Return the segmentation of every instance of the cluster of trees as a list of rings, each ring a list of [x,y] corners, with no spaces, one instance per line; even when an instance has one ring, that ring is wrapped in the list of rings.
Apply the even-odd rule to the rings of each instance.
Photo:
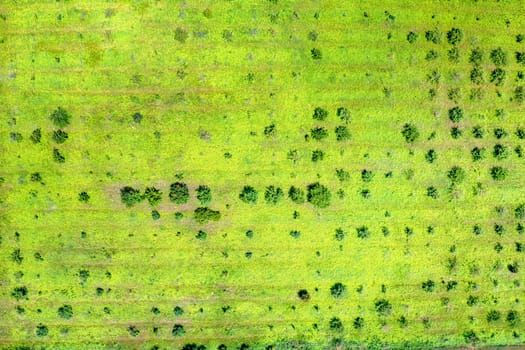
[[[317,182],[307,186],[306,191],[296,186],[291,186],[288,192],[288,198],[297,204],[301,204],[305,202],[305,200],[317,207],[321,208],[325,208],[330,205],[331,193],[327,187]],[[272,185],[265,188],[264,199],[267,204],[272,205],[276,205],[284,199],[284,191],[279,187]],[[253,204],[257,203],[259,195],[257,190],[253,186],[245,185],[239,195],[239,199],[245,203],[249,204]]]

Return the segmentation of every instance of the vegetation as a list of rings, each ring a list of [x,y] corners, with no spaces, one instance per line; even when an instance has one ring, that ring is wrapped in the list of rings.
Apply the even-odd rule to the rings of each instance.
[[[170,188],[169,197],[172,202],[176,204],[184,204],[188,202],[189,198],[189,191],[188,187],[185,183],[179,182],[175,182],[170,185]]]
[[[403,125],[402,134],[405,139],[406,143],[411,143],[415,141],[419,138],[419,132],[415,125],[406,123],[408,124]]]
[[[207,205],[207,204],[211,203],[212,198],[211,191],[209,187],[204,185],[200,185],[196,190],[196,197],[199,201],[201,205]]]
[[[294,186],[291,186],[288,192],[288,196],[293,202],[297,204],[301,204],[304,203],[305,199],[305,195],[304,190]]]
[[[221,216],[220,212],[218,211],[213,210],[207,207],[200,207],[195,209],[194,214],[194,219],[200,224],[204,224],[210,221],[216,221],[220,220]]]
[[[329,189],[325,186],[317,182],[312,184],[308,185],[307,190],[307,201],[315,206],[319,208],[325,208],[329,206],[331,198],[331,194]]]
[[[275,205],[280,202],[283,198],[284,197],[284,193],[281,188],[271,185],[266,188],[265,193],[265,201],[266,203],[271,205]]]
[[[59,107],[53,111],[50,115],[50,119],[57,127],[62,128],[63,128],[69,125],[71,116],[66,110],[61,107]]]
[[[148,202],[151,206],[156,206],[161,203],[162,197],[162,192],[158,189],[154,187],[147,187],[144,192],[143,196]]]
[[[122,201],[126,206],[130,207],[141,202],[144,198],[138,189],[135,189],[129,186],[126,186],[120,189],[121,202]]]
[[[239,196],[240,199],[244,202],[250,204],[254,204],[256,203],[258,198],[258,194],[256,190],[253,187],[249,186],[244,186],[244,187]]]

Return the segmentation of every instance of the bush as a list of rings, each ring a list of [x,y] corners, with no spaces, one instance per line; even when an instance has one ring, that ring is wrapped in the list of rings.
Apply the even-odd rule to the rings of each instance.
[[[441,75],[440,75],[439,71],[435,70],[434,70],[429,74],[427,76],[427,81],[432,84],[439,84]],[[428,92],[430,93],[431,91],[431,96],[433,99],[437,93],[435,89],[432,89]]]
[[[490,58],[493,64],[497,66],[502,66],[507,65],[507,55],[500,46],[499,48],[492,50],[490,54]]]
[[[336,140],[339,141],[346,141],[350,139],[351,137],[351,135],[347,127],[340,125],[342,126],[338,126],[335,128]]]
[[[316,120],[322,121],[326,119],[328,115],[328,111],[320,107],[316,107],[314,110],[314,112],[312,117]]]
[[[42,142],[41,141],[41,130],[42,129],[38,128],[34,130],[33,129],[32,135],[31,133],[30,139],[34,144]]]
[[[152,210],[151,212],[151,216],[153,220],[159,220],[161,216],[159,212],[156,210]]]
[[[254,204],[256,203],[258,198],[258,194],[256,190],[253,187],[249,186],[244,186],[244,187],[239,196],[240,199],[244,202],[250,204]]]
[[[426,40],[435,44],[439,44],[441,41],[441,32],[436,29],[434,30],[430,30],[425,32],[425,36]]]
[[[264,134],[266,137],[270,137],[275,136],[277,132],[276,127],[274,123],[272,123],[264,128]]]
[[[321,150],[317,149],[317,150],[312,151],[312,155],[311,159],[313,163],[320,161],[322,161],[324,158],[324,152]]]
[[[422,289],[426,292],[433,292],[435,288],[435,282],[431,280],[428,280],[422,283]]]
[[[266,188],[265,193],[265,199],[266,203],[271,205],[275,205],[283,199],[284,195],[284,193],[280,187],[276,187],[272,185],[271,185]]]
[[[33,182],[41,182],[42,180],[42,179],[41,175],[37,172],[30,174],[30,180]]]
[[[501,317],[501,313],[498,311],[494,310],[490,310],[487,314],[487,316],[486,318],[488,323],[498,321]]]
[[[514,93],[513,100],[519,103],[522,103],[524,100],[525,102],[525,89],[522,87],[524,86],[518,86],[514,91]]]
[[[429,61],[437,59],[439,55],[438,55],[437,51],[433,50],[428,51],[425,57],[425,60]]]
[[[56,110],[51,113],[50,118],[53,123],[59,128],[63,128],[70,124],[70,114],[61,107],[58,107]]]
[[[184,310],[179,306],[175,306],[173,310],[174,315],[176,316],[180,316],[184,314]]]
[[[68,133],[60,129],[59,130],[55,130],[53,131],[53,135],[52,137],[54,141],[58,144],[62,144],[63,143],[68,139]]]
[[[412,31],[407,34],[407,40],[410,44],[414,44],[417,40],[418,38],[418,34]]]
[[[49,331],[48,332],[48,327],[40,323],[36,327],[36,335],[39,337],[43,337],[48,335]]]
[[[519,126],[516,130],[515,135],[520,139],[525,139],[525,128],[521,128]]]
[[[345,238],[346,234],[344,230],[340,227],[335,230],[335,238],[337,241],[341,241]]]
[[[288,192],[288,196],[293,202],[297,204],[301,204],[304,203],[305,199],[305,197],[304,190],[294,186],[291,186]]]
[[[23,138],[22,134],[20,133],[15,132],[11,132],[10,135],[10,139],[18,143],[22,142]]]
[[[155,206],[159,204],[161,202],[162,198],[162,192],[158,189],[154,187],[147,187],[144,192],[143,198],[144,197],[148,201],[151,206]]]
[[[365,226],[361,226],[357,228],[356,227],[357,237],[361,239],[366,239],[370,237],[371,233],[369,229]]]
[[[506,71],[500,68],[497,68],[491,72],[490,78],[490,82],[495,84],[497,86],[502,86],[506,77]]]
[[[517,63],[524,65],[525,65],[525,52],[516,52],[515,55]]]
[[[211,191],[209,187],[204,185],[200,185],[196,190],[196,197],[202,205],[205,205],[210,203],[212,199]]]
[[[508,158],[508,157],[510,154],[509,148],[506,146],[500,144],[496,144],[493,149],[493,155],[495,159],[502,160]]]
[[[457,28],[453,28],[448,32],[447,33],[447,39],[448,43],[455,46],[461,42],[463,38],[463,34],[461,30]]]
[[[136,326],[132,325],[130,325],[127,330],[128,330],[129,335],[133,337],[137,337],[140,333],[140,331]]]
[[[296,239],[300,237],[301,236],[301,232],[297,230],[291,230],[289,233],[290,236]]]
[[[311,130],[311,137],[315,140],[319,141],[324,139],[328,137],[328,130],[322,127],[317,127],[312,129]]]
[[[476,147],[471,150],[471,153],[473,161],[479,161],[485,158],[486,149],[484,148],[483,148]]]
[[[470,79],[473,84],[477,84],[478,85],[483,84],[484,80],[483,74],[483,70],[480,67],[476,66],[471,70],[470,75]]]
[[[353,322],[353,328],[356,329],[362,329],[364,326],[364,319],[361,317],[356,317]]]
[[[329,327],[331,331],[340,332],[342,332],[344,329],[342,322],[338,317],[333,317],[329,322]]]
[[[200,230],[199,230],[195,237],[196,239],[201,240],[206,240],[207,236],[207,232]]]
[[[475,343],[479,342],[479,339],[475,332],[473,330],[463,331],[463,336],[465,340],[465,342],[470,343]]]
[[[336,175],[340,182],[344,182],[350,180],[350,173],[347,171],[343,169],[336,169]]]
[[[169,197],[171,201],[177,204],[183,204],[188,202],[189,198],[189,191],[188,186],[184,183],[179,182],[175,182],[170,185],[170,190]]]
[[[431,198],[435,199],[439,198],[439,195],[437,189],[433,186],[431,186],[427,188],[427,196]]]
[[[129,186],[124,187],[120,189],[121,200],[126,206],[130,207],[141,202],[142,201],[144,197],[140,194],[140,191]]]
[[[16,263],[19,264],[21,264],[23,260],[23,258],[21,254],[21,250],[18,248],[16,249],[15,249],[11,255],[11,260]]]
[[[179,324],[175,324],[173,327],[172,331],[172,335],[175,337],[179,337],[184,335],[185,333],[185,331],[183,325]]]
[[[207,207],[199,207],[194,210],[194,219],[200,224],[204,224],[210,221],[216,221],[220,220],[221,216],[220,212],[218,211],[213,210]]]
[[[509,324],[511,327],[515,327],[519,322],[520,321],[520,317],[518,312],[514,310],[511,310],[507,313],[506,320]]]
[[[345,285],[339,282],[337,282],[331,286],[330,291],[331,296],[337,299],[339,299],[345,297],[347,289]]]
[[[58,308],[57,313],[60,318],[66,319],[70,319],[73,315],[73,310],[71,305],[65,304],[64,305]]]
[[[455,63],[459,63],[460,53],[458,48],[456,47],[454,47],[449,50],[448,51],[448,58],[450,62]]]
[[[132,115],[132,117],[133,121],[138,124],[140,124],[143,118],[143,115],[141,113],[137,112]]]
[[[23,286],[21,287],[15,287],[11,293],[11,296],[17,300],[18,301],[22,299],[28,299],[28,291],[27,287]]]
[[[307,186],[307,201],[313,205],[320,208],[325,208],[329,206],[331,198],[331,194],[327,187],[324,186],[317,182]]]
[[[476,48],[471,51],[471,54],[469,58],[469,62],[475,65],[479,65],[482,63],[483,59],[483,52],[480,48]]]
[[[518,263],[516,262],[512,263],[514,264],[508,264],[507,267],[509,271],[509,272],[514,273],[518,273],[519,267]]]
[[[425,158],[428,163],[433,163],[436,159],[437,161],[437,152],[435,150],[431,149],[425,154]]]
[[[411,143],[417,140],[418,139],[420,134],[415,125],[408,123],[403,126],[403,128],[401,132],[407,143]]]
[[[391,315],[392,311],[392,305],[385,299],[380,299],[374,302],[375,309],[379,316],[380,317],[387,317]]]
[[[521,42],[525,41],[525,35],[521,34],[517,34],[519,35],[516,35],[516,41],[517,43],[521,43]]]
[[[303,301],[308,301],[310,298],[310,296],[307,290],[306,289],[302,289],[298,291],[297,296]]]
[[[505,233],[505,229],[503,225],[497,224],[494,225],[494,230],[497,235],[501,236]]]
[[[345,107],[339,107],[337,110],[337,117],[343,122],[348,123],[351,117],[351,114],[349,110]]]
[[[374,176],[373,172],[371,170],[363,169],[361,172],[361,177],[363,182],[371,182]]]
[[[494,131],[494,135],[496,138],[497,139],[501,139],[508,136],[508,134],[504,129],[500,128],[495,128]]]
[[[174,35],[174,39],[179,42],[181,43],[185,43],[189,36],[187,32],[187,31],[182,28],[178,27],[175,31]]]
[[[493,180],[498,181],[503,181],[506,177],[508,174],[508,170],[502,167],[498,166],[491,167],[490,174]]]
[[[457,127],[452,127],[450,130],[451,137],[454,139],[457,139],[462,136],[463,133],[462,130]]]
[[[65,161],[65,157],[61,154],[59,150],[55,148],[53,151],[53,158],[55,162],[60,163],[64,163]]]
[[[472,129],[472,133],[474,137],[474,138],[478,139],[482,139],[483,138],[485,134],[485,131],[481,126],[477,125],[479,126],[474,126]]]
[[[457,106],[456,106],[451,109],[449,109],[448,114],[449,118],[452,122],[456,123],[460,122],[463,118],[464,117],[463,110]]]
[[[466,175],[465,171],[461,168],[457,166],[453,166],[447,173],[447,176],[452,183],[454,184],[458,184],[464,181]]]
[[[89,201],[90,197],[88,193],[84,191],[82,192],[80,192],[79,195],[78,199],[80,202],[87,203]]]
[[[315,60],[319,60],[324,57],[323,56],[323,55],[319,49],[314,48],[310,50],[310,54],[311,54],[313,59]]]

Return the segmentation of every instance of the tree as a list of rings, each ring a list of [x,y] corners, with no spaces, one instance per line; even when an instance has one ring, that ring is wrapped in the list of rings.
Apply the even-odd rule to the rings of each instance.
[[[200,185],[196,190],[196,196],[199,201],[200,201],[201,205],[205,205],[210,203],[212,199],[211,191],[209,187],[205,185]]]
[[[435,282],[431,280],[428,280],[422,283],[422,289],[426,292],[430,292],[434,291],[435,287]]]
[[[414,44],[417,40],[418,38],[418,34],[412,31],[407,34],[407,40],[410,44]]]
[[[449,61],[453,63],[459,63],[460,56],[460,52],[458,48],[456,47],[454,47],[447,51]]]
[[[174,315],[176,316],[180,316],[184,314],[184,312],[183,308],[179,306],[175,306],[173,310]]]
[[[504,83],[506,76],[506,71],[500,68],[497,68],[491,72],[490,77],[490,82],[495,84],[497,86],[502,86]]]
[[[501,181],[505,179],[508,174],[508,170],[502,167],[498,166],[495,166],[491,168],[490,173],[493,180],[497,181]]]
[[[435,150],[431,149],[425,154],[425,158],[428,163],[433,163],[437,158],[437,152]]]
[[[244,186],[244,187],[239,196],[240,199],[244,202],[250,204],[254,204],[257,202],[258,194],[256,190],[253,187],[249,186]]]
[[[430,30],[425,32],[425,36],[426,40],[435,44],[439,44],[441,41],[441,33],[439,30],[435,29],[436,30]]]
[[[329,326],[330,330],[337,332],[341,332],[345,329],[344,328],[342,321],[337,317],[332,317],[329,322]]]
[[[403,128],[401,132],[407,143],[411,143],[417,140],[418,139],[420,134],[415,125],[407,123],[403,126]]]
[[[482,139],[484,136],[485,135],[485,131],[481,126],[477,125],[472,128],[472,132],[473,136],[477,139]]]
[[[181,43],[185,43],[185,42],[189,36],[187,32],[187,31],[182,28],[178,27],[179,28],[176,28],[174,35],[175,40]]]
[[[132,115],[132,117],[133,121],[138,124],[140,124],[143,118],[143,115],[139,112],[137,112]]]
[[[346,123],[347,125],[351,117],[351,114],[349,110],[345,107],[339,107],[337,110],[337,116],[341,121]]]
[[[60,129],[59,130],[55,130],[53,131],[53,135],[52,137],[54,141],[58,144],[61,144],[65,142],[68,138],[68,133]]]
[[[38,337],[42,337],[47,336],[49,331],[48,332],[48,327],[40,323],[36,327],[36,334]]]
[[[271,185],[266,188],[265,193],[265,199],[266,203],[271,205],[275,205],[283,199],[284,195],[284,193],[280,187],[276,187],[273,185]]]
[[[220,220],[221,216],[220,212],[218,211],[213,210],[207,207],[200,207],[195,209],[194,214],[194,219],[200,224],[204,224],[210,221],[216,221]]]
[[[159,211],[154,209],[154,210],[151,211],[151,216],[153,220],[159,220],[161,216],[159,212],[157,212]]]
[[[371,182],[374,176],[373,172],[371,170],[363,169],[361,172],[361,177],[363,182]]]
[[[327,187],[317,182],[311,184],[307,186],[307,201],[313,205],[320,208],[325,208],[329,206],[331,198],[331,194]]]
[[[136,337],[140,334],[140,330],[135,326],[134,325],[130,325],[127,330],[131,337]]]
[[[507,59],[507,55],[505,51],[500,47],[498,47],[498,48],[491,51],[490,56],[491,61],[497,66],[502,66],[507,65],[508,60]]]
[[[266,137],[271,137],[276,136],[277,131],[274,123],[272,123],[264,128],[264,132],[263,132]]]
[[[453,139],[457,139],[463,135],[462,130],[457,127],[452,127],[450,131],[451,136]]]
[[[463,118],[464,117],[463,112],[463,110],[457,106],[454,107],[448,111],[449,118],[452,122],[456,123],[460,122]]]
[[[357,237],[361,239],[366,239],[370,237],[371,233],[367,226],[361,226],[357,228],[356,227]]]
[[[461,168],[457,166],[453,166],[447,173],[447,176],[452,183],[454,184],[458,184],[464,181],[466,175],[465,171]]]
[[[525,203],[522,203],[515,208],[514,213],[516,219],[520,219],[521,220],[525,219]]]
[[[483,70],[480,67],[476,66],[471,70],[470,74],[470,78],[471,82],[478,85],[483,84],[484,80],[483,74]]]
[[[439,195],[437,189],[433,186],[431,186],[427,188],[427,196],[431,198],[435,199],[439,198]]]
[[[41,130],[42,129],[38,128],[34,130],[33,129],[32,135],[31,133],[30,140],[35,144],[40,143],[41,141]]]
[[[465,340],[465,342],[470,343],[477,343],[479,340],[478,336],[476,334],[473,330],[463,331],[463,336]]]
[[[515,52],[515,55],[517,63],[519,63],[523,65],[525,65],[525,52]]]
[[[320,60],[322,58],[322,54],[320,50],[316,48],[314,48],[310,50],[311,56],[314,60]]]
[[[518,127],[516,130],[515,135],[520,139],[525,139],[525,128]]]
[[[328,137],[328,133],[329,134],[327,129],[323,127],[318,127],[311,129],[311,137],[315,140],[320,141]]]
[[[18,247],[17,249],[15,249],[11,255],[11,257],[12,261],[18,264],[21,264],[23,260],[23,255],[22,257],[21,251]]]
[[[328,115],[328,111],[327,110],[320,107],[316,107],[314,110],[313,117],[312,115],[313,119],[317,120],[322,121],[326,119]]]
[[[351,135],[347,127],[342,125],[335,127],[336,140],[339,141],[346,141],[350,139],[351,137]]]
[[[376,301],[375,302],[374,306],[376,311],[380,317],[387,317],[391,315],[392,311],[392,305],[385,299],[380,299]]]
[[[336,169],[336,175],[340,182],[344,182],[350,180],[350,173],[347,171],[343,169]]]
[[[188,187],[185,183],[179,182],[175,182],[170,185],[170,190],[169,197],[171,201],[177,204],[183,204],[188,202],[189,198],[189,191]]]
[[[69,113],[61,107],[58,107],[57,109],[50,114],[50,118],[53,123],[59,128],[63,128],[70,124],[70,119],[71,117]]]
[[[498,321],[501,317],[501,312],[500,312],[496,310],[491,310],[487,313],[487,317],[486,318],[488,323]]]
[[[155,206],[159,204],[161,202],[162,198],[162,192],[158,189],[154,187],[147,187],[144,192],[143,198],[144,197],[148,201],[151,206]]]
[[[486,149],[484,148],[482,148],[476,147],[471,150],[471,153],[473,161],[479,161],[485,158]]]
[[[300,188],[293,186],[291,186],[288,192],[288,196],[294,203],[299,204],[300,204],[304,203],[305,199],[305,197],[304,190],[303,190]]]
[[[175,337],[179,337],[184,335],[185,333],[184,326],[180,324],[175,324],[173,327],[172,331],[172,335]]]
[[[310,296],[307,290],[306,289],[302,289],[298,291],[297,296],[303,301],[308,301],[310,298]]]
[[[80,192],[79,195],[78,199],[80,202],[87,203],[89,201],[90,197],[88,193],[84,191],[82,192]]]
[[[58,308],[57,313],[60,318],[66,319],[70,319],[73,315],[73,310],[71,305],[65,304],[64,305]]]
[[[509,148],[506,146],[500,144],[496,144],[493,149],[493,155],[495,159],[501,160],[506,159],[510,154]]]
[[[479,47],[472,50],[469,58],[469,62],[475,65],[479,65],[482,63],[483,57],[483,52]]]
[[[322,150],[318,149],[312,151],[312,155],[311,159],[313,163],[320,161],[322,161],[324,158],[324,153]]]
[[[330,293],[334,298],[338,299],[342,298],[346,296],[347,287],[343,284],[339,282],[338,282],[334,284],[333,284],[330,289]]]
[[[27,287],[23,286],[19,287],[15,287],[10,295],[18,301],[22,299],[28,299],[28,291]]]
[[[55,148],[53,151],[53,158],[55,162],[60,163],[64,163],[65,161],[65,157],[61,154],[59,150]]]
[[[525,102],[525,89],[522,87],[524,86],[519,86],[515,88],[513,95],[513,100],[519,103],[522,103],[524,100]]]
[[[460,29],[456,28],[452,28],[448,33],[447,31],[447,40],[449,43],[450,44],[455,46],[461,42],[463,38],[463,33]]]
[[[500,139],[504,138],[508,136],[508,132],[501,128],[495,128],[493,132],[494,132],[494,137],[495,135],[496,139]]]
[[[120,189],[121,201],[128,207],[130,207],[141,202],[144,198],[140,193],[140,191],[129,186],[126,186]]]
[[[511,310],[507,313],[506,320],[509,324],[511,327],[515,327],[519,322],[520,321],[520,317],[518,312],[514,310]]]
[[[364,326],[364,318],[360,317],[356,317],[353,322],[353,328],[356,329],[362,329]]]
[[[346,232],[340,227],[335,230],[335,238],[337,241],[341,241],[345,238],[346,234]]]

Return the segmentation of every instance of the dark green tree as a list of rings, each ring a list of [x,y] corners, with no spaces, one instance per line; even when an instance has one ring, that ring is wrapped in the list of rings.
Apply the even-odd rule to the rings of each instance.
[[[57,313],[59,317],[64,319],[68,319],[72,318],[73,314],[73,310],[71,305],[67,304],[64,304],[64,305],[58,308]]]
[[[462,33],[461,29],[456,28],[453,28],[448,32],[447,33],[447,40],[449,44],[454,45],[454,46],[459,44],[462,40],[463,38],[463,31]]]
[[[318,127],[311,129],[311,135],[312,139],[319,141],[320,141],[328,137],[329,134],[327,129],[323,127]]]
[[[48,332],[48,327],[40,323],[36,327],[36,335],[39,337],[43,337],[48,335],[49,331]]]
[[[458,184],[464,181],[464,180],[466,176],[466,172],[461,168],[457,166],[453,166],[447,173],[447,176],[452,183],[454,184]]]
[[[288,192],[288,196],[293,202],[297,204],[301,204],[304,203],[305,199],[305,194],[303,189],[293,186],[291,186]]]
[[[130,207],[141,202],[144,198],[141,194],[140,191],[129,186],[124,187],[120,189],[121,200],[126,206]]]
[[[448,111],[449,118],[452,122],[456,123],[460,122],[463,118],[464,117],[463,110],[457,106],[454,107]]]
[[[258,194],[256,190],[251,186],[244,186],[244,187],[239,196],[240,199],[244,202],[250,204],[254,204],[256,203],[258,198]]]
[[[317,120],[322,121],[326,119],[328,115],[328,111],[327,110],[320,107],[316,107],[314,110],[313,117],[312,115],[313,119]]]
[[[189,198],[189,191],[188,187],[185,183],[179,182],[175,182],[170,185],[170,188],[169,197],[172,202],[176,204],[184,204],[188,202]]]
[[[333,284],[330,289],[330,293],[334,298],[338,299],[342,298],[346,296],[347,289],[345,285],[339,282],[338,282],[334,284]]]
[[[63,128],[70,124],[70,119],[71,117],[69,113],[61,107],[58,107],[57,109],[50,114],[50,118],[53,123],[59,128]]]
[[[201,205],[206,205],[210,203],[212,199],[211,191],[209,187],[205,185],[200,185],[196,190],[196,196],[199,201],[200,201]]]
[[[401,132],[407,143],[411,143],[415,141],[419,138],[419,132],[415,125],[408,123],[403,126],[403,128]]]
[[[31,133],[30,139],[34,144],[42,142],[41,141],[41,130],[42,129],[38,128],[34,130],[33,129],[32,135]]]
[[[407,40],[410,44],[414,44],[417,40],[418,38],[418,34],[412,31],[407,34]]]
[[[336,140],[339,141],[346,141],[350,139],[351,138],[351,134],[347,127],[342,125],[335,127]]]
[[[210,221],[216,221],[220,220],[221,216],[220,212],[215,210],[213,210],[207,207],[200,207],[195,209],[194,214],[194,219],[200,224],[204,224]]]
[[[491,168],[490,173],[492,178],[496,181],[503,181],[506,177],[508,174],[508,170],[500,166],[495,166]]]
[[[277,187],[273,185],[271,185],[266,188],[265,193],[265,201],[266,203],[271,205],[275,205],[283,199],[284,195],[284,193],[280,187]]]
[[[151,206],[156,206],[161,203],[162,197],[162,192],[158,189],[152,186],[153,187],[148,187],[145,189],[143,197],[148,201]]]
[[[492,63],[497,66],[502,66],[507,65],[508,61],[506,52],[500,47],[498,47],[498,48],[491,51],[490,56]]]
[[[331,331],[338,332],[342,332],[344,329],[344,327],[342,322],[339,317],[334,317],[330,319],[329,323],[329,327]]]
[[[90,197],[88,193],[84,191],[83,191],[79,193],[79,195],[78,199],[80,202],[87,203],[89,201]]]
[[[53,131],[53,135],[52,137],[54,141],[58,144],[61,144],[65,142],[68,138],[68,133],[60,129],[59,130],[55,130]]]
[[[184,335],[186,333],[184,329],[184,326],[180,324],[175,324],[172,329],[172,335],[175,337],[180,337]]]
[[[392,311],[392,306],[388,300],[384,299],[378,299],[380,300],[376,300],[374,304],[376,312],[377,312],[380,317],[387,317],[391,315]]]
[[[325,208],[329,206],[331,198],[331,194],[328,188],[321,184],[317,182],[311,184],[307,186],[307,201],[313,205],[320,208]]]

